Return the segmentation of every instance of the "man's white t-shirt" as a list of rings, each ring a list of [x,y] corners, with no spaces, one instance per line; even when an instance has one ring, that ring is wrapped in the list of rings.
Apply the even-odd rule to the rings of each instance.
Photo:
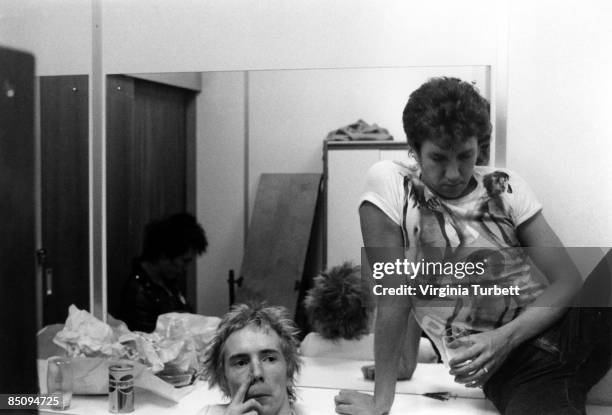
[[[371,202],[401,228],[404,236],[404,247],[417,247],[417,260],[431,266],[434,274],[421,275],[417,285],[437,287],[468,288],[469,295],[433,295],[429,292],[411,296],[417,321],[442,352],[441,335],[448,326],[459,326],[475,332],[492,330],[514,319],[525,306],[537,298],[545,288],[546,280],[535,277],[517,237],[517,227],[537,214],[543,208],[525,181],[512,171],[493,167],[476,166],[473,174],[476,184],[473,191],[458,199],[444,199],[435,194],[421,182],[418,166],[385,160],[374,164],[367,172],[365,190],[359,202]],[[480,263],[484,273],[468,278],[440,273],[440,266],[449,262]],[[484,287],[517,287],[518,295],[492,296],[473,295],[472,282]]]

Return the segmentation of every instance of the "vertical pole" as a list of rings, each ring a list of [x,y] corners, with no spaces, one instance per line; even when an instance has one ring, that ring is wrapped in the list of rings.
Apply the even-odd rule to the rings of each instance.
[[[105,82],[103,60],[103,27],[102,22],[103,0],[92,0],[92,58],[90,90],[90,107],[91,113],[89,153],[89,183],[90,207],[89,211],[90,219],[89,223],[90,247],[90,310],[93,315],[101,320],[106,322],[107,306],[106,261],[106,211],[105,207],[106,193],[106,155],[105,132]]]

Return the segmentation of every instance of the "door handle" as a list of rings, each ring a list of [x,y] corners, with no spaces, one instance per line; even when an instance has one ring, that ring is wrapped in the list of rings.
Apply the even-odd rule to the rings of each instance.
[[[38,264],[39,265],[44,267],[46,260],[46,250],[43,248],[36,250],[36,256]]]
[[[52,268],[45,268],[44,271],[46,287],[46,295],[49,296],[53,295],[53,272]]]
[[[38,265],[42,268],[43,272],[43,276],[45,284],[45,295],[49,296],[53,295],[53,272],[52,268],[46,267],[47,259],[47,253],[46,249],[42,248],[36,251],[36,256]]]

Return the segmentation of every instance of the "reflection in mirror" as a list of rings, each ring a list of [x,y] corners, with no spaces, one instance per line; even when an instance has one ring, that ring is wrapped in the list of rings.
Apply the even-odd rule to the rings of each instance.
[[[42,325],[63,323],[67,317],[69,304],[73,304],[82,309],[89,309],[89,254],[88,135],[88,75],[73,75],[69,76],[45,76],[38,79],[39,90],[40,122],[41,213],[40,242],[41,248],[38,252],[38,262],[42,276],[39,310],[42,310]]]
[[[146,224],[179,212],[195,212],[195,152],[195,110],[197,91],[192,89],[198,84],[180,83],[185,79],[193,79],[194,75],[184,75],[146,77],[142,76],[112,75],[107,77],[107,141],[107,264],[108,310],[113,317],[123,317],[120,308],[121,292],[128,275],[136,273],[147,280],[139,295],[150,300],[160,312],[188,310],[187,303],[194,303],[195,290],[186,288],[188,280],[193,286],[193,266],[190,277],[179,279],[177,288],[169,279],[175,268],[181,266],[188,249],[176,253],[178,258],[171,257],[172,263],[163,265],[171,271],[161,272],[163,266],[158,267],[157,254],[154,262],[150,257],[147,263],[155,268],[145,273],[138,258],[143,254],[143,241]],[[162,232],[164,236],[154,242],[163,244],[165,239],[172,237],[172,233]],[[143,323],[138,329],[142,331],[152,331],[153,327]],[[166,296],[170,292],[177,295]],[[180,293],[188,293],[185,298]],[[204,248],[198,245],[199,252]],[[161,256],[167,253],[162,249]],[[199,74],[194,78],[199,80]]]
[[[150,74],[112,75],[107,77],[108,271],[108,295],[109,313],[116,311],[120,301],[122,283],[130,271],[130,259],[139,254],[143,227],[148,220],[173,211],[186,209],[194,213],[205,229],[210,242],[209,250],[198,260],[197,273],[188,278],[185,289],[188,299],[198,312],[208,315],[222,315],[228,308],[227,274],[230,269],[240,269],[248,219],[252,210],[260,174],[265,173],[323,173],[322,144],[328,132],[360,120],[387,128],[396,141],[405,141],[401,124],[401,114],[409,93],[432,76],[454,76],[473,82],[485,97],[490,97],[490,72],[487,66],[376,68],[207,72],[195,74]],[[359,166],[356,174],[362,175],[367,167]],[[348,181],[357,185],[359,180]]]

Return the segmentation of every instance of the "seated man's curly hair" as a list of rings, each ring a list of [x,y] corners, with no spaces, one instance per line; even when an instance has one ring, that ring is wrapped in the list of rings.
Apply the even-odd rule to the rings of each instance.
[[[204,230],[195,217],[187,212],[180,212],[148,223],[145,228],[141,259],[148,261],[155,262],[163,258],[172,259],[178,257],[192,249],[195,253],[199,255],[206,251],[208,243]]]
[[[325,339],[335,340],[340,338],[348,340],[357,339],[370,332],[370,317],[374,308],[374,302],[367,285],[360,275],[360,267],[347,262],[317,276],[314,280],[314,287],[308,292],[304,302],[309,321],[317,333]]]
[[[456,78],[443,77],[431,79],[411,93],[403,113],[403,126],[409,145],[418,155],[424,140],[434,140],[438,145],[449,146],[456,141],[462,141],[472,137],[477,139],[479,150],[478,164],[485,164],[488,160],[491,130],[488,101],[480,95],[474,85]]]

